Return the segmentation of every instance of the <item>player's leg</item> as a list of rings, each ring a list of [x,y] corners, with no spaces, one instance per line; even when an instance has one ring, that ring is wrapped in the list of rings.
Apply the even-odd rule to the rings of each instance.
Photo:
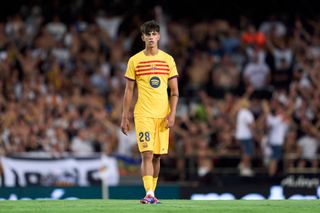
[[[153,157],[153,171],[154,169],[153,174],[153,190],[155,193],[156,188],[159,175],[160,171],[160,163],[161,155],[157,154],[154,154]]]
[[[153,165],[153,159],[154,137],[154,126],[153,119],[148,118],[136,117],[135,118],[135,125],[137,141],[139,150],[141,154],[142,159],[141,166],[141,173],[144,187],[146,192],[146,196],[142,199],[139,201],[144,204],[153,203],[154,203],[154,198],[153,200],[154,195],[153,186],[153,172],[154,174]]]
[[[153,180],[153,152],[151,151],[145,151],[141,153],[142,158],[141,167],[141,173],[145,190],[146,192],[146,196],[140,200],[140,203],[145,204],[152,204],[156,202],[158,202],[154,199]]]
[[[169,131],[166,127],[165,119],[155,119],[156,126],[155,137],[153,156],[153,166],[154,170],[153,177],[153,188],[155,192],[157,184],[157,183],[160,171],[160,165],[161,155],[163,154],[167,154],[168,152],[169,138]],[[156,197],[156,203],[160,203],[157,199]]]
[[[143,180],[144,187],[146,192],[146,195],[149,195],[154,196],[153,183],[153,176],[154,172],[153,165],[153,152],[151,151],[145,151],[141,153],[142,160],[141,165],[141,173]]]

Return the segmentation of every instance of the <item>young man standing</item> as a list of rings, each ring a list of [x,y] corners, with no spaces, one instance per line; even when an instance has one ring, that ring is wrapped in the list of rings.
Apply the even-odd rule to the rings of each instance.
[[[236,128],[235,137],[237,141],[238,141],[242,149],[242,154],[241,161],[239,165],[240,173],[241,176],[253,176],[254,174],[253,170],[251,168],[251,163],[252,157],[254,153],[254,141],[253,136],[255,125],[255,121],[254,116],[250,109],[250,101],[246,99],[241,99],[243,100],[240,100],[238,105],[239,109],[237,113],[236,120]]]
[[[121,125],[122,132],[126,135],[130,128],[129,123],[129,113],[135,84],[137,85],[138,91],[138,97],[134,111],[134,119],[138,146],[142,156],[141,171],[144,187],[146,191],[146,196],[139,202],[143,204],[150,204],[159,203],[154,194],[160,170],[160,158],[162,154],[168,154],[169,132],[169,128],[173,127],[175,121],[176,109],[179,95],[177,79],[178,75],[174,59],[168,54],[158,48],[158,43],[160,39],[160,27],[158,23],[154,21],[147,21],[141,27],[142,39],[145,44],[145,49],[136,54],[129,59],[127,69],[125,75],[127,79],[123,102],[123,109]],[[170,90],[170,101],[167,90],[169,84]]]

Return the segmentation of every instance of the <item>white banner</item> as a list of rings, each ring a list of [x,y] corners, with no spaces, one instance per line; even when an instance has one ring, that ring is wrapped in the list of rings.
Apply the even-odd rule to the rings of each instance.
[[[49,186],[54,185],[71,185],[88,186],[96,183],[102,179],[112,186],[119,184],[119,173],[116,159],[112,157],[102,156],[103,157],[83,158],[67,158],[57,159],[43,158],[43,159],[28,157],[18,158],[20,157],[2,157],[1,161],[3,168],[4,186],[15,186],[38,185],[45,185]]]

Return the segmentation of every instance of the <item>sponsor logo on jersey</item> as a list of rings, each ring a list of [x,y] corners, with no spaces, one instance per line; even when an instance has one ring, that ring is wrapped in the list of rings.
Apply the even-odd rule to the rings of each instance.
[[[161,82],[159,77],[154,76],[154,78],[153,76],[150,80],[150,86],[154,88],[158,88],[160,86]]]

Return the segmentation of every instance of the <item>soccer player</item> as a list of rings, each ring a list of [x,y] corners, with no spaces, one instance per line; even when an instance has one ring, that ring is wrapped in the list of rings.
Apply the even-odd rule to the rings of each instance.
[[[148,21],[141,25],[140,29],[142,34],[141,37],[145,44],[145,49],[137,53],[129,59],[125,76],[127,78],[123,101],[123,109],[121,125],[122,132],[126,135],[130,128],[129,123],[129,112],[135,84],[137,85],[138,91],[138,98],[134,110],[134,120],[136,132],[136,136],[139,150],[142,158],[141,169],[141,173],[146,194],[144,198],[139,201],[143,204],[155,204],[160,203],[154,195],[160,170],[160,156],[168,153],[169,133],[169,129],[174,126],[177,105],[179,95],[177,79],[178,75],[175,63],[173,57],[158,48],[158,43],[160,39],[160,27],[158,23],[153,21]],[[170,101],[167,90],[169,84],[170,90]]]

